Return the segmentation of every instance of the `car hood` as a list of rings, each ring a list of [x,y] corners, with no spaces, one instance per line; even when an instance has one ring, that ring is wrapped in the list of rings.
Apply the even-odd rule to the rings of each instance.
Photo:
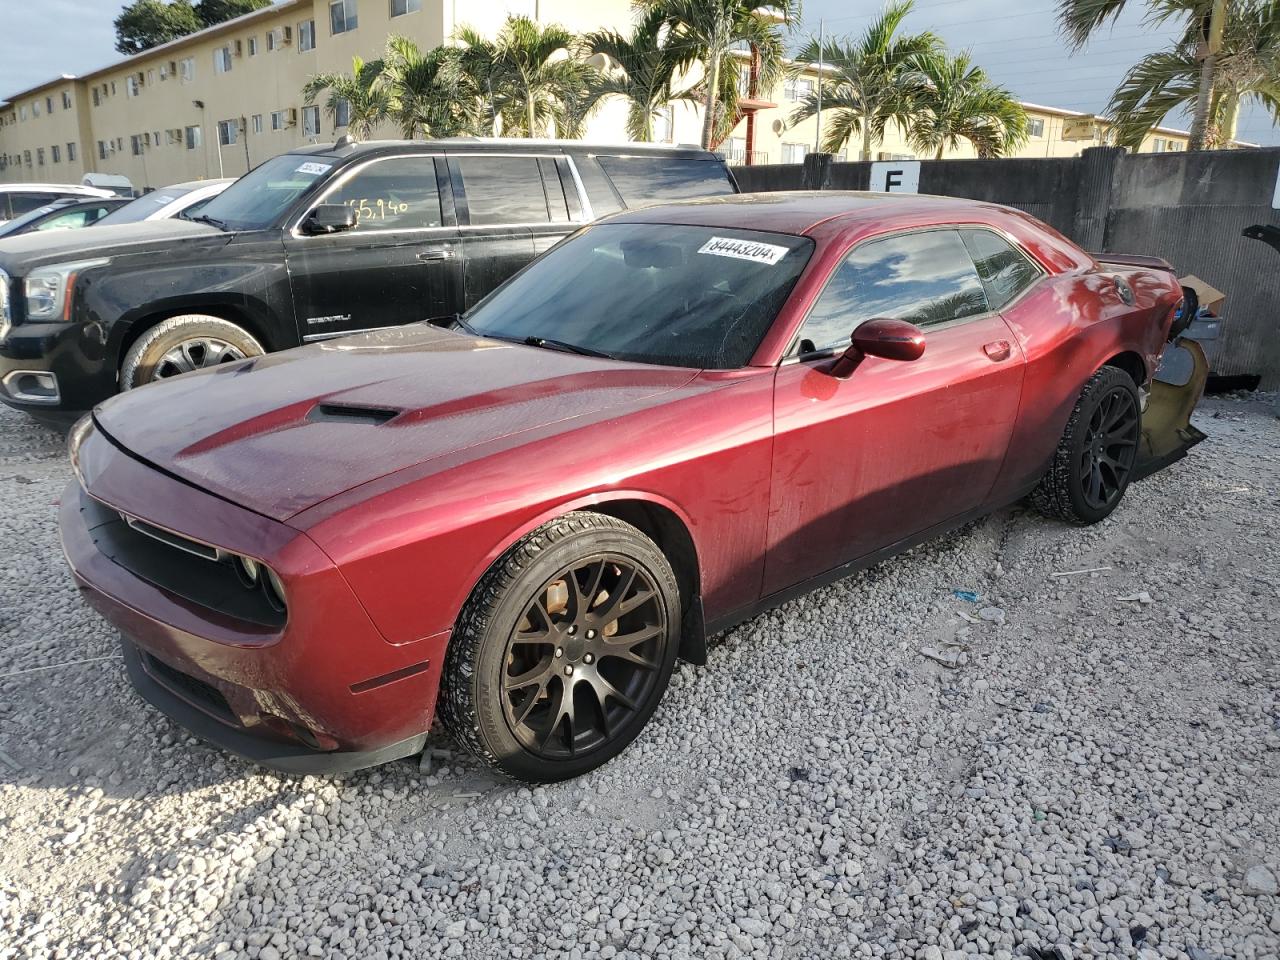
[[[127,452],[214,494],[281,521],[356,486],[433,459],[529,430],[654,397],[689,383],[697,371],[605,360],[490,340],[417,324],[317,344],[196,372],[122,394],[100,405],[93,414],[98,427]]]
[[[94,227],[90,230],[43,231],[0,239],[0,266],[12,274],[23,272],[27,269],[49,263],[147,252],[152,249],[166,249],[176,242],[188,242],[202,238],[217,242],[229,241],[233,235],[206,224],[176,219]]]

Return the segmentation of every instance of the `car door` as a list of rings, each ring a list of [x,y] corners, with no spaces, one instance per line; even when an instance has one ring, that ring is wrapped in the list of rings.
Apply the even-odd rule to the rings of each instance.
[[[462,306],[459,286],[460,242],[447,187],[445,166],[431,155],[417,154],[378,158],[340,176],[313,204],[344,204],[355,210],[357,221],[353,229],[331,234],[310,235],[297,226],[286,234],[284,243],[302,340],[322,339],[351,332],[453,316]]]
[[[450,154],[449,165],[463,241],[465,308],[473,305],[532,260],[550,232],[558,238],[567,232],[567,208],[562,189],[548,190],[546,169],[555,172],[555,158],[518,154]]]
[[[775,437],[765,594],[776,592],[866,556],[983,506],[1005,457],[1017,412],[1023,373],[1022,355],[1005,321],[989,308],[984,287],[956,230],[947,228],[907,232],[862,242],[836,267],[802,325],[796,357],[779,365],[775,382]],[[826,373],[832,357],[846,347],[854,328],[879,316],[908,321],[925,331],[925,355],[911,363],[866,356],[847,380]]]

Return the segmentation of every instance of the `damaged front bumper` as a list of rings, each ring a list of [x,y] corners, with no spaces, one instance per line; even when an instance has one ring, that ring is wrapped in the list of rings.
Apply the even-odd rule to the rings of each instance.
[[[1142,417],[1142,429],[1137,462],[1134,469],[1134,480],[1149,476],[1185,456],[1192,446],[1205,439],[1207,435],[1191,424],[1191,415],[1203,395],[1209,374],[1209,365],[1204,351],[1197,341],[1188,337],[1179,337],[1166,347],[1159,367],[1152,379],[1148,401]]]

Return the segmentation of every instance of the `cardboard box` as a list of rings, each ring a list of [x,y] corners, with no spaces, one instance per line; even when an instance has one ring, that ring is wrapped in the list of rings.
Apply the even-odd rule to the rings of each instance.
[[[1214,314],[1218,314],[1221,306],[1225,299],[1226,294],[1218,290],[1208,283],[1194,275],[1189,275],[1178,279],[1181,285],[1193,289],[1199,298],[1199,304],[1202,309],[1207,309]]]

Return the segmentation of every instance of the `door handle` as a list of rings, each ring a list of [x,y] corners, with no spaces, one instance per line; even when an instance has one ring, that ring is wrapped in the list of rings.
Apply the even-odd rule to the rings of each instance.
[[[996,340],[983,345],[983,351],[988,358],[994,362],[1000,362],[1008,359],[1011,355],[1012,351],[1011,344],[1006,340]]]
[[[417,254],[417,259],[424,262],[443,261],[449,260],[453,258],[453,252],[447,248],[440,247],[438,248],[429,248],[422,251]]]

